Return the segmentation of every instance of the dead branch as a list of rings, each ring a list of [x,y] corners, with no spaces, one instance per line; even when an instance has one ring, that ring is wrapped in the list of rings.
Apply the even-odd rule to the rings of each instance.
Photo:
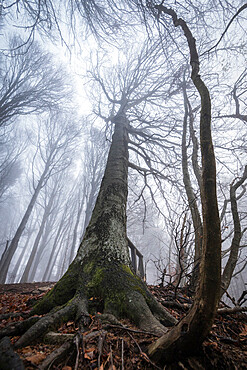
[[[237,306],[233,308],[221,308],[217,310],[217,313],[221,315],[224,314],[230,314],[240,312],[247,312],[247,307],[241,307]]]

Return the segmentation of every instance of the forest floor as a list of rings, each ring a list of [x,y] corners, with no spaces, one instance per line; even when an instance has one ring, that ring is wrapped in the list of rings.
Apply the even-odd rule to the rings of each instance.
[[[89,330],[79,337],[75,335],[78,331],[73,321],[67,322],[56,331],[60,335],[51,335],[44,341],[39,341],[17,351],[24,364],[25,369],[60,369],[64,370],[81,369],[109,369],[113,370],[122,369],[159,369],[159,367],[152,363],[146,354],[147,347],[156,339],[153,335],[142,332],[125,320],[120,321],[123,326],[107,324],[101,324],[97,316],[92,316]],[[247,368],[247,315],[243,313],[217,314],[212,330],[200,352],[193,356],[177,362],[165,368],[174,369],[210,369],[239,370]],[[28,312],[32,304],[41,298],[55,283],[28,283],[26,284],[14,284],[0,285],[0,315],[7,314],[11,312]],[[190,298],[180,290],[174,298],[174,290],[171,286],[164,287],[150,286],[150,289],[160,302],[178,319],[184,316],[190,307],[191,302]],[[69,342],[77,342],[72,346],[68,346],[68,350],[64,355],[53,360],[48,364],[43,363],[51,353],[62,345],[65,336]],[[3,319],[0,324],[0,330],[6,326],[23,319],[20,317]],[[10,342],[14,343],[19,337],[13,337]]]

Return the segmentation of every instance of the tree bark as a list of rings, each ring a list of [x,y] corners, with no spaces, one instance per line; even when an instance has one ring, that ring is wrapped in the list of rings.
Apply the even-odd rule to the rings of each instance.
[[[183,84],[184,104],[185,111],[184,118],[183,126],[182,145],[182,160],[183,180],[185,188],[188,201],[189,208],[191,212],[192,219],[195,235],[195,250],[194,263],[194,267],[196,267],[200,260],[202,249],[202,238],[203,230],[200,213],[197,204],[197,198],[193,190],[190,178],[188,167],[188,160],[186,139],[187,133],[188,118],[189,114],[186,90],[186,88]]]

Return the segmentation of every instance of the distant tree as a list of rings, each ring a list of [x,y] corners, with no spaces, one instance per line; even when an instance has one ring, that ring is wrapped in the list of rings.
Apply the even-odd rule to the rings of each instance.
[[[31,250],[31,254],[30,254],[26,265],[22,276],[20,281],[21,283],[28,282],[28,281],[32,282],[36,271],[39,259],[38,252],[42,250],[42,246],[40,246],[40,242],[45,230],[45,227],[47,223],[49,216],[54,210],[53,208],[56,197],[56,193],[60,190],[59,187],[59,181],[56,181],[56,182],[49,195],[48,201],[46,203],[44,207],[44,210],[38,232]],[[44,244],[44,239],[43,242]],[[39,255],[41,254],[40,252]]]
[[[242,189],[238,197],[237,195],[237,191],[244,183],[247,179],[247,167],[246,165],[243,174],[239,178],[234,180],[230,185],[230,197],[229,202],[227,200],[225,203],[226,207],[228,202],[231,207],[231,212],[233,220],[233,236],[231,242],[230,248],[228,249],[229,255],[226,263],[223,270],[221,282],[222,290],[221,294],[223,295],[227,290],[229,286],[235,269],[237,264],[240,250],[240,245],[243,234],[246,230],[241,227],[241,219],[239,213],[238,205],[238,201],[242,198],[242,196],[246,194],[246,184]]]
[[[23,115],[34,113],[48,112],[57,108],[61,104],[65,110],[65,104],[69,104],[69,98],[71,89],[65,78],[67,74],[61,65],[56,67],[52,55],[44,51],[37,42],[33,43],[26,52],[25,48],[16,49],[21,42],[21,38],[15,37],[10,41],[9,47],[10,51],[5,55],[2,51],[1,60],[0,79],[1,83],[0,92],[0,126],[4,126],[13,122],[13,119]]]
[[[71,158],[69,154],[74,146],[79,134],[79,130],[76,126],[75,122],[71,121],[71,117],[65,116],[61,114],[55,114],[47,119],[42,130],[40,125],[36,152],[34,158],[34,160],[38,154],[40,160],[42,160],[43,164],[41,171],[37,167],[33,174],[33,194],[25,213],[10,244],[6,254],[3,257],[0,262],[1,269],[0,278],[1,283],[5,282],[10,264],[13,256],[17,249],[20,238],[25,228],[41,190],[46,184],[50,176],[62,170],[70,164]],[[34,174],[38,171],[38,175]],[[41,166],[37,164],[40,168]]]
[[[16,133],[11,130],[7,129],[8,132],[2,132],[2,135],[0,135],[0,203],[3,202],[6,195],[13,186],[18,178],[20,177],[22,170],[21,165],[21,161],[20,157],[23,151],[24,143],[22,143],[15,138]],[[15,144],[13,143],[15,139]]]

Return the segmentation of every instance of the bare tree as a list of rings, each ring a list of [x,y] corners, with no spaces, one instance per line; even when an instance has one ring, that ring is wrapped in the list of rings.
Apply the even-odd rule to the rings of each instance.
[[[4,283],[6,279],[9,267],[13,256],[18,246],[19,241],[28,221],[41,190],[46,184],[50,176],[62,170],[69,165],[71,160],[69,154],[74,144],[78,137],[79,131],[71,122],[69,117],[68,117],[57,114],[47,120],[45,124],[45,133],[41,131],[41,127],[40,125],[39,140],[37,144],[37,148],[34,159],[39,154],[40,158],[43,162],[43,168],[37,177],[33,175],[33,194],[25,213],[10,244],[6,254],[1,260],[1,277],[0,281]],[[48,141],[44,143],[43,133]],[[63,121],[63,125],[60,124],[61,120]]]
[[[228,289],[238,260],[241,239],[243,235],[241,228],[241,224],[238,209],[236,192],[240,187],[246,181],[247,177],[247,166],[245,166],[245,169],[241,177],[236,181],[234,180],[230,186],[230,200],[232,217],[233,217],[234,232],[230,248],[230,253],[226,264],[223,271],[221,283],[222,285],[222,295]],[[246,190],[244,186],[242,194]]]
[[[0,126],[8,125],[14,118],[32,113],[39,113],[56,109],[60,104],[65,107],[66,100],[68,106],[71,93],[71,88],[65,77],[67,74],[62,66],[53,67],[56,65],[51,54],[43,51],[37,42],[33,43],[27,51],[23,48],[16,50],[16,46],[21,42],[19,38],[15,37],[10,41],[10,50],[8,54],[1,57],[3,58],[0,77],[1,82],[0,95]]]
[[[5,196],[13,186],[18,178],[20,177],[22,170],[20,157],[23,151],[24,144],[16,140],[15,136],[17,133],[16,131],[14,132],[8,128],[4,133],[3,131],[0,137],[0,202],[3,202]],[[13,144],[15,139],[15,145]]]
[[[36,236],[34,243],[32,247],[30,256],[29,257],[24,271],[20,281],[22,283],[29,281],[33,281],[37,266],[37,261],[35,264],[35,260],[38,261],[37,255],[38,249],[42,235],[44,232],[47,221],[50,214],[50,213],[54,211],[53,208],[54,203],[55,199],[55,196],[59,189],[59,181],[56,181],[55,185],[49,195],[49,198],[47,203],[45,206],[44,211],[37,235]]]

